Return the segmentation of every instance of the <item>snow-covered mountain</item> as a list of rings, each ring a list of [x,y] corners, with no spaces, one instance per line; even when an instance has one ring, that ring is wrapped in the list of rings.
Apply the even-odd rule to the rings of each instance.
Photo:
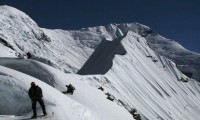
[[[176,63],[183,72],[187,73],[191,73],[192,78],[199,80],[200,72],[199,73],[200,63],[200,54],[189,51],[176,42],[163,37],[157,34],[152,30],[148,27],[137,23],[123,24],[111,24],[104,26],[92,27],[88,28],[84,28],[80,30],[70,30],[66,31],[62,30],[51,30],[38,27],[36,23],[28,16],[24,13],[14,8],[6,6],[1,6],[0,13],[1,11],[0,17],[1,15],[0,24],[1,28],[0,35],[0,42],[10,48],[10,52],[9,56],[15,56],[15,53],[23,55],[28,52],[30,52],[34,55],[34,59],[36,59],[42,62],[49,64],[66,72],[71,72],[76,73],[80,69],[90,56],[101,41],[105,39],[110,40],[121,37],[129,31],[135,32],[142,36],[146,38],[152,49],[159,54],[171,59]]]
[[[0,6],[0,88],[0,107],[5,109],[0,110],[0,115],[17,115],[15,116],[0,116],[0,119],[27,119],[31,114],[31,107],[27,92],[30,86],[31,81],[35,81],[43,89],[45,102],[50,119],[61,120],[132,120],[138,116],[137,111],[140,115],[142,120],[198,120],[200,117],[200,83],[193,79],[188,78],[177,69],[177,66],[188,75],[199,80],[199,54],[187,50],[178,43],[165,38],[157,34],[148,27],[137,23],[123,24],[110,24],[106,26],[102,26],[86,28],[79,30],[53,30],[41,28],[26,14],[14,8],[7,6]],[[71,83],[76,87],[74,95],[64,95],[61,91],[65,91],[65,85]],[[27,51],[31,53],[32,59],[25,59]],[[104,88],[103,92],[97,88]]]

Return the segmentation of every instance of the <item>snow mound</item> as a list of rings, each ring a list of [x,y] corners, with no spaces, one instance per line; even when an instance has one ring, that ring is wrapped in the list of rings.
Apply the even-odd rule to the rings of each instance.
[[[1,107],[5,107],[1,111],[1,113],[8,114],[20,115],[24,115],[30,112],[31,112],[31,102],[27,94],[28,89],[30,86],[30,81],[34,81],[43,89],[45,104],[46,102],[48,114],[49,113],[54,112],[55,115],[54,118],[55,119],[63,120],[67,118],[69,119],[72,118],[76,120],[85,119],[90,119],[89,116],[85,115],[85,114],[90,111],[85,107],[81,105],[73,100],[69,98],[64,96],[63,94],[46,84],[37,79],[19,72],[18,72],[4,67],[0,67],[0,70],[10,74],[12,74],[12,76],[2,76],[1,74],[1,90],[4,96],[4,97],[1,101]],[[71,112],[66,112],[69,111]]]
[[[5,110],[1,110],[1,114],[14,115],[24,115],[21,117],[15,117],[12,119],[24,119],[31,115],[31,102],[28,97],[27,92],[30,86],[31,81],[35,81],[43,90],[45,103],[47,107],[48,114],[54,114],[54,117],[51,119],[60,120],[64,119],[71,120],[98,120],[105,119],[116,120],[120,120],[124,118],[128,120],[132,120],[131,116],[125,109],[121,107],[116,104],[109,101],[105,98],[106,96],[98,90],[90,86],[87,82],[82,80],[82,76],[77,75],[73,74],[66,74],[42,63],[36,62],[38,61],[28,60],[29,64],[23,60],[13,59],[7,59],[6,61],[4,57],[3,64],[9,63],[13,64],[8,66],[11,68],[15,68],[16,70],[12,70],[4,67],[0,67],[1,88],[1,92],[4,97],[1,101],[1,107],[5,107]],[[17,65],[21,66],[22,64],[28,68],[32,65],[32,73],[37,73],[38,69],[41,69],[49,71],[49,78],[53,77],[54,81],[50,85],[54,84],[55,88],[54,88],[38,79],[30,76],[26,70],[22,71],[23,68],[20,68],[21,72],[16,71]],[[61,92],[66,90],[65,85],[71,83],[77,88],[73,96],[65,95]],[[37,74],[38,78],[42,78],[42,74]],[[37,64],[37,67],[33,67],[33,64]],[[40,106],[38,108],[40,113],[41,114]]]

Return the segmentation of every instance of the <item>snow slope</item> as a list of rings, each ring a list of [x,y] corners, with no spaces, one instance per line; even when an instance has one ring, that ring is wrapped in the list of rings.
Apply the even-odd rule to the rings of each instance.
[[[126,36],[120,41],[127,53],[124,55],[115,55],[114,59],[111,58],[113,65],[107,72],[104,76],[112,85],[109,90],[110,94],[115,94],[117,101],[124,98],[128,105],[137,109],[140,114],[144,115],[144,119],[157,120],[155,119],[170,120],[189,120],[187,119],[195,120],[199,120],[200,105],[199,101],[200,97],[200,84],[191,79],[190,79],[188,83],[184,83],[179,81],[181,78],[185,79],[189,79],[178,70],[173,62],[161,56],[156,55],[149,47],[146,41],[142,37],[137,34],[132,32],[128,32]],[[91,69],[97,68],[101,67],[103,61],[97,61],[93,59],[89,59],[86,63],[81,70],[79,74],[96,74]],[[101,53],[95,51],[92,56],[96,56],[95,59],[101,59]],[[102,52],[107,55],[103,58],[110,58],[110,54],[108,53],[106,54],[102,49]],[[95,78],[100,82],[101,78]],[[112,48],[116,46],[116,45],[109,47]],[[100,84],[104,86],[104,84],[98,83]]]
[[[26,57],[26,53],[29,52],[32,54],[33,58],[37,60],[50,65],[54,67],[62,70],[66,72],[76,72],[84,63],[88,57],[87,53],[91,51],[90,47],[85,47],[81,45],[79,40],[73,40],[76,39],[69,34],[71,34],[70,32],[60,31],[61,30],[52,32],[47,30],[46,31],[46,32],[51,35],[48,36],[44,33],[42,29],[37,26],[37,25],[29,16],[22,12],[14,8],[7,6],[0,6],[0,28],[1,26],[0,33],[0,43],[7,47],[10,51],[16,51],[12,53],[9,53],[13,55],[3,56],[6,57],[14,56],[22,58]]]
[[[27,91],[31,81],[34,80],[37,84],[43,88],[44,96],[45,103],[47,104],[47,110],[50,116],[53,111],[55,116],[52,118],[55,119],[63,120],[70,119],[74,119],[78,120],[83,119],[90,119],[88,115],[83,115],[90,111],[85,107],[67,97],[66,97],[58,91],[44,83],[34,78],[16,71],[11,70],[3,67],[2,66],[0,70],[12,75],[8,75],[10,76],[5,75],[1,75],[1,90],[1,95],[3,94],[4,97],[1,97],[1,107],[5,110],[1,110],[1,114],[6,114],[23,115],[29,113],[29,114],[23,117],[28,119],[31,115],[29,112],[31,112],[31,102],[28,97],[27,95]]]
[[[98,90],[92,87],[85,81],[83,81],[81,76],[73,74],[66,74],[62,72],[44,64],[40,63],[36,61],[29,61],[29,63],[24,62],[24,60],[8,59],[3,59],[4,64],[8,63],[12,61],[12,66],[21,65],[29,67],[30,66],[32,67],[32,71],[25,74],[21,72],[4,67],[0,66],[1,90],[1,104],[1,108],[6,108],[0,111],[1,114],[22,115],[24,116],[20,117],[15,117],[12,119],[25,119],[31,116],[31,102],[28,97],[27,92],[30,86],[31,81],[35,81],[43,90],[45,103],[46,103],[48,113],[51,115],[53,113],[52,119],[59,120],[100,120],[104,119],[115,120],[119,120],[123,119],[132,120],[131,115],[122,107],[118,106],[118,105],[107,100],[105,95]],[[40,80],[30,76],[29,74],[38,73],[38,70],[44,70],[45,68],[48,72],[49,78],[53,77],[55,80],[50,82],[56,87],[54,88]],[[73,96],[67,95],[67,96],[60,92],[65,90],[65,85],[71,83],[77,88]],[[38,74],[37,77],[43,79],[43,74]],[[33,67],[33,64],[38,67]]]
[[[104,61],[97,61],[103,56],[100,54],[104,53],[104,57],[115,56],[109,60],[113,63],[104,75],[95,75],[100,71],[96,71],[97,73],[91,73],[94,75],[86,75],[82,76],[74,74],[66,74],[42,63],[33,60],[6,58],[1,58],[0,64],[18,71],[16,71],[3,67],[0,68],[2,85],[3,91],[5,97],[1,102],[7,110],[9,114],[20,115],[24,115],[21,117],[14,117],[14,119],[24,119],[31,115],[30,104],[27,97],[27,92],[30,82],[34,80],[38,84],[44,89],[45,102],[47,103],[49,113],[55,112],[55,116],[54,119],[70,119],[74,120],[77,119],[110,120],[133,119],[128,112],[132,107],[138,110],[144,120],[150,119],[151,120],[159,119],[170,120],[174,119],[175,120],[198,120],[200,109],[200,84],[191,79],[187,82],[182,82],[178,80],[182,78],[184,79],[188,78],[185,76],[178,70],[173,62],[161,56],[155,54],[149,47],[144,38],[132,32],[128,32],[122,39],[116,39],[110,42],[114,43],[104,45],[104,47],[96,48],[99,50],[94,52],[95,56],[96,60],[88,59],[90,65],[86,63],[84,67],[89,69],[83,69],[83,74],[90,74],[90,68],[95,67],[101,69],[100,67]],[[64,85],[71,83],[77,88],[73,96],[66,96],[61,93],[65,88]],[[111,54],[100,49],[108,48],[106,47],[113,48],[121,46],[124,49],[118,49],[119,51],[127,51],[119,56],[117,52]],[[111,94],[114,100],[114,102],[107,100],[105,93]],[[14,100],[8,105],[6,104],[10,97]],[[12,109],[14,104],[12,102],[17,103],[18,108]],[[102,86],[105,90],[101,91],[96,88]],[[7,90],[9,87],[11,91],[19,91],[14,94]],[[43,78],[44,72],[50,82]],[[26,104],[20,104],[19,99],[22,101],[24,100]],[[71,106],[71,104],[77,105],[78,107]],[[49,86],[50,85],[55,87],[56,89]],[[31,67],[32,71],[28,71]],[[67,103],[71,100],[70,104]]]
[[[119,38],[125,34],[129,31],[131,31],[145,38],[150,46],[157,54],[162,55],[168,58],[173,60],[176,63],[180,70],[186,73],[191,73],[193,79],[200,80],[200,74],[199,70],[200,66],[200,54],[198,53],[193,52],[186,49],[183,46],[176,42],[172,40],[166,38],[158,34],[150,28],[144,25],[137,23],[124,23],[122,24],[111,24],[104,26],[93,27],[85,28],[82,29],[81,32],[92,32],[94,37],[97,34],[102,36],[102,40],[107,39],[114,39]],[[84,35],[87,36],[87,34]]]

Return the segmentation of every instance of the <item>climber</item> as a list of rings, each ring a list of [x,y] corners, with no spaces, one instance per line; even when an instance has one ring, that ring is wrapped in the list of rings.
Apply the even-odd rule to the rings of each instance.
[[[38,101],[41,107],[42,107],[43,115],[46,116],[47,116],[47,115],[43,99],[42,89],[37,85],[36,86],[35,82],[31,82],[31,86],[28,92],[30,98],[32,102],[33,116],[30,118],[37,118],[36,105],[36,104]]]
[[[27,58],[28,59],[32,58],[32,56],[30,52],[28,52],[27,54],[26,52]]]
[[[75,87],[70,84],[65,86],[67,87],[67,90],[65,93],[65,94],[70,93],[72,96],[75,89]]]

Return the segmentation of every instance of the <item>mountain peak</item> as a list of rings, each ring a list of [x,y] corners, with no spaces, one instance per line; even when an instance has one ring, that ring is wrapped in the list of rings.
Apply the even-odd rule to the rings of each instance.
[[[28,15],[21,11],[13,7],[6,5],[1,5],[0,7],[0,11],[2,15],[3,13],[6,14],[10,15],[10,14],[19,16],[23,16],[26,17],[24,16],[29,17]]]

